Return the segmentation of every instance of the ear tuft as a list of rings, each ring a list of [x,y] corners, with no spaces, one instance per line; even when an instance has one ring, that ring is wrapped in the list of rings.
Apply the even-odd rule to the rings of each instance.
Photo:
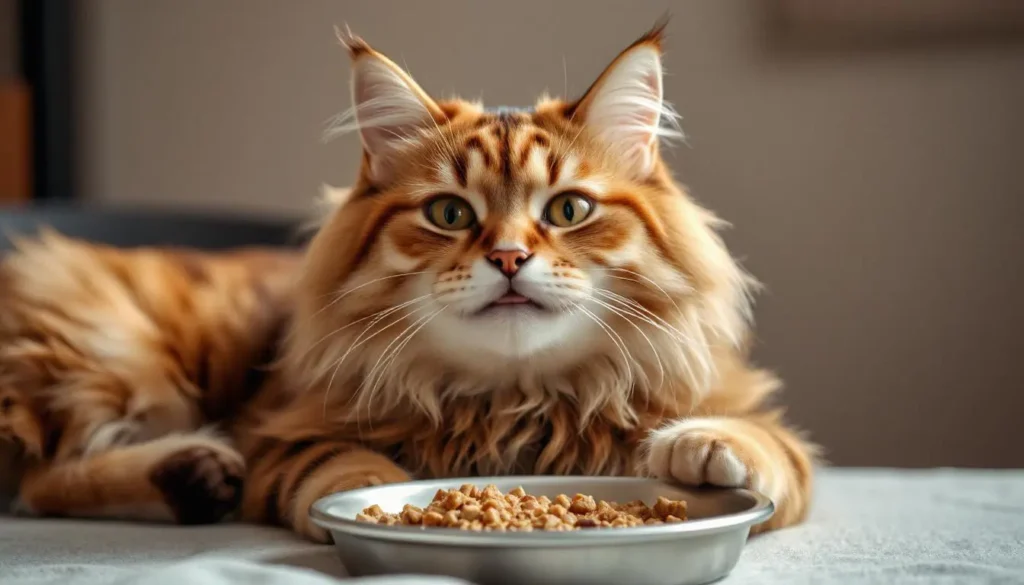
[[[369,44],[360,37],[353,33],[346,23],[343,30],[336,26],[334,28],[336,37],[343,47],[347,49],[351,57],[354,58],[361,54],[370,53],[372,49]]]
[[[661,53],[663,50],[663,44],[665,36],[665,31],[669,23],[670,16],[667,12],[657,20],[650,30],[649,30],[636,40],[629,48],[632,48],[638,45],[645,44],[649,44],[653,46]]]
[[[367,170],[371,183],[386,182],[390,177],[397,152],[406,144],[415,139],[419,132],[447,120],[444,113],[434,101],[398,66],[363,40],[346,29],[345,33],[336,29],[339,39],[348,50],[352,60],[351,88],[353,105],[348,111],[333,119],[326,132],[327,139],[358,129],[361,136],[368,162]]]

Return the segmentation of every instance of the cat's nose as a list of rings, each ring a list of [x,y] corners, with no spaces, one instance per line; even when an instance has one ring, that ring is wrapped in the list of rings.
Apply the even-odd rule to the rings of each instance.
[[[486,256],[487,260],[505,275],[510,278],[514,276],[518,271],[532,256],[529,252],[519,249],[513,250],[494,250]]]

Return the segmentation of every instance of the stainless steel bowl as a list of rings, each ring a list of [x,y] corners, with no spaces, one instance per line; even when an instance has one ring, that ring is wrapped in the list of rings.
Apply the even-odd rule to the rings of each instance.
[[[527,477],[488,477],[419,481],[366,488],[330,495],[314,503],[311,512],[313,521],[332,533],[338,554],[352,575],[402,574],[432,574],[456,577],[481,585],[693,585],[711,582],[728,574],[737,563],[752,525],[765,521],[774,513],[774,506],[766,496],[747,490],[687,489],[651,479],[633,478],[531,476]],[[438,489],[454,489],[467,482],[480,486],[494,484],[504,492],[521,485],[529,494],[553,498],[559,494],[585,493],[599,499],[622,502],[639,499],[651,504],[660,496],[687,501],[689,520],[679,524],[563,532],[472,532],[453,529],[388,526],[356,522],[354,517],[365,508],[376,503],[387,512],[399,512],[407,502],[425,508]]]

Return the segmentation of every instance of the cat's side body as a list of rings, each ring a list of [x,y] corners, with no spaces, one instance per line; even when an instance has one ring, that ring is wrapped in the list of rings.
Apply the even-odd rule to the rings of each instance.
[[[0,284],[16,292],[0,302],[0,386],[23,402],[7,404],[8,420],[38,412],[38,441],[21,440],[38,458],[21,484],[22,507],[36,513],[166,518],[192,522],[216,519],[240,501],[243,519],[287,524],[315,539],[325,538],[306,516],[313,500],[332,491],[416,477],[520,473],[649,474],[686,483],[755,487],[774,499],[779,511],[763,529],[793,524],[805,515],[810,495],[812,450],[767,404],[777,379],[745,362],[752,280],[731,258],[715,231],[721,223],[677,186],[657,152],[668,115],[661,97],[661,30],[655,29],[622,53],[579,101],[541,100],[533,110],[492,112],[468,101],[434,101],[393,63],[358,39],[346,39],[353,58],[354,119],[365,146],[359,181],[337,201],[300,263],[265,258],[188,256],[187,262],[161,251],[122,252],[54,239],[35,243],[6,261]],[[159,285],[164,273],[132,280],[123,266],[166,266],[176,285]],[[275,357],[265,379],[244,374],[265,363],[269,347]],[[154,410],[152,396],[174,396],[175,409]],[[82,406],[117,394],[116,406]],[[34,269],[56,249],[43,275]],[[161,415],[140,415],[140,403]],[[199,429],[218,422],[221,434]],[[34,368],[19,367],[31,353]]]

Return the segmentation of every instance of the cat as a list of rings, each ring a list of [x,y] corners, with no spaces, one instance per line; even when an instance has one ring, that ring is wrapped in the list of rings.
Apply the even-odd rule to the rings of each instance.
[[[716,232],[724,223],[689,197],[662,161],[659,142],[680,135],[662,87],[663,22],[623,50],[578,100],[540,99],[533,108],[489,110],[478,103],[434,100],[388,58],[351,33],[340,36],[352,59],[353,110],[336,122],[334,132],[357,131],[364,147],[358,178],[350,189],[338,192],[301,258],[267,252],[220,255],[160,250],[119,251],[51,235],[26,243],[5,262],[0,280],[0,385],[12,400],[0,415],[0,431],[13,428],[12,413],[32,413],[41,423],[21,423],[29,466],[20,486],[19,506],[27,513],[160,519],[188,523],[212,522],[236,513],[244,520],[284,525],[317,542],[329,537],[309,520],[308,508],[320,496],[341,490],[424,477],[513,474],[641,474],[692,485],[747,486],[771,496],[778,511],[755,531],[791,526],[806,517],[817,450],[769,402],[781,384],[773,374],[748,364],[752,296],[758,283],[735,262]]]

